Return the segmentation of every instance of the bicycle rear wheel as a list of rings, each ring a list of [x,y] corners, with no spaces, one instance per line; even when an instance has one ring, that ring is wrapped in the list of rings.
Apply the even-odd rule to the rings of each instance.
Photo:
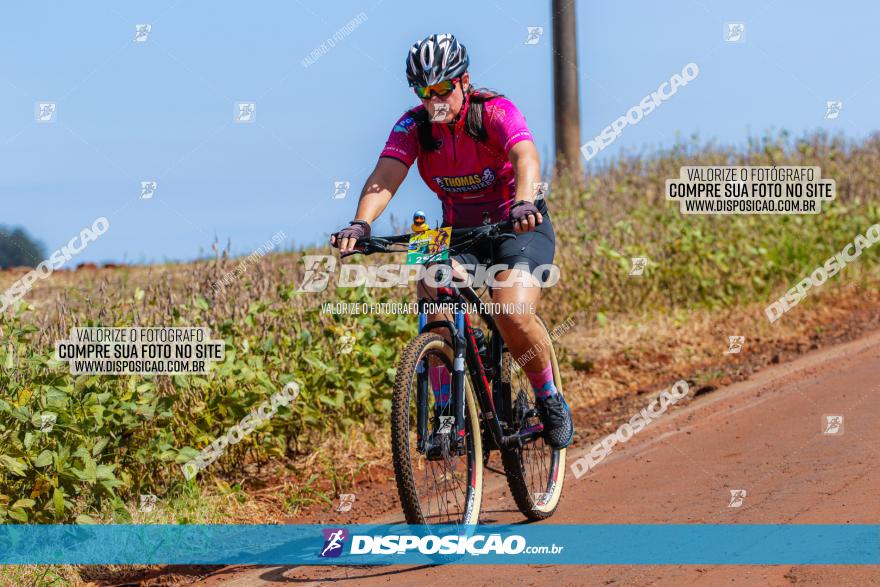
[[[543,437],[538,437],[521,448],[502,450],[502,460],[511,493],[520,511],[531,520],[543,520],[553,515],[560,500],[564,481],[566,449],[554,449],[545,443]],[[534,409],[534,394],[524,372],[507,350],[502,357],[502,382],[510,391],[507,420],[515,432],[540,424],[540,420],[535,416],[527,417]],[[555,385],[559,394],[564,393],[556,355],[551,342],[548,342]],[[546,332],[547,328],[543,321],[537,318]],[[545,339],[549,340],[549,333]]]
[[[447,445],[440,455],[429,459],[424,448],[426,434],[433,431],[432,422],[435,400],[428,381],[428,368],[445,368],[452,375],[453,350],[441,336],[433,333],[422,333],[408,344],[399,363],[394,389],[392,409],[392,453],[399,495],[406,522],[412,524],[451,524],[470,525],[478,522],[482,494],[483,450],[475,399],[468,376],[465,376],[465,431],[463,454],[457,454]],[[453,415],[450,407],[438,412],[442,415]]]

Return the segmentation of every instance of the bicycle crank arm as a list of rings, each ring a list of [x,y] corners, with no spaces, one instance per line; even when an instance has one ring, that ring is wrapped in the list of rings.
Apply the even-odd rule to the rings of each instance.
[[[502,444],[505,449],[517,448],[521,448],[525,445],[541,436],[543,433],[543,424],[538,424],[527,428],[516,434],[505,436],[502,439]]]

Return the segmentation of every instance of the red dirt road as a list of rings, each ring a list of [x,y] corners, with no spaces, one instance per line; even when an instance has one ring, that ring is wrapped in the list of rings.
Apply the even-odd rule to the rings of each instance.
[[[748,380],[707,394],[653,422],[578,481],[568,469],[562,502],[551,523],[880,523],[880,332],[850,343],[812,353],[792,362],[766,369]],[[611,585],[880,585],[880,566],[554,566],[549,564],[525,566],[363,567],[231,567],[220,570],[197,585],[251,586],[288,583],[332,585]],[[482,523],[522,521],[499,476],[487,473]],[[822,434],[826,415],[843,415],[843,434]],[[728,507],[731,489],[744,489],[747,493],[741,508]],[[590,448],[581,445],[570,451],[569,464]]]

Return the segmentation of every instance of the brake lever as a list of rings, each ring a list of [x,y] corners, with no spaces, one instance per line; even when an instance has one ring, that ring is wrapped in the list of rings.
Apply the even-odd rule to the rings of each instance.
[[[500,240],[505,240],[510,238],[514,238],[514,239],[518,236],[514,233],[510,232],[501,232],[503,233],[499,233],[495,236]]]
[[[388,247],[392,244],[378,238],[373,238],[371,239],[366,239],[362,242],[358,242],[355,247],[351,252],[340,254],[340,258],[344,258],[352,255],[361,254],[365,255],[374,253],[391,252]]]

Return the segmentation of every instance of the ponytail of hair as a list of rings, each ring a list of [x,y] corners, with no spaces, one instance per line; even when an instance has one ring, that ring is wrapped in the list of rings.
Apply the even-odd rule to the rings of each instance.
[[[498,97],[503,97],[503,94],[484,88],[475,91],[472,85],[469,89],[470,99],[470,104],[466,114],[465,127],[466,132],[473,138],[479,142],[485,142],[488,137],[487,133],[484,127],[484,103]]]

